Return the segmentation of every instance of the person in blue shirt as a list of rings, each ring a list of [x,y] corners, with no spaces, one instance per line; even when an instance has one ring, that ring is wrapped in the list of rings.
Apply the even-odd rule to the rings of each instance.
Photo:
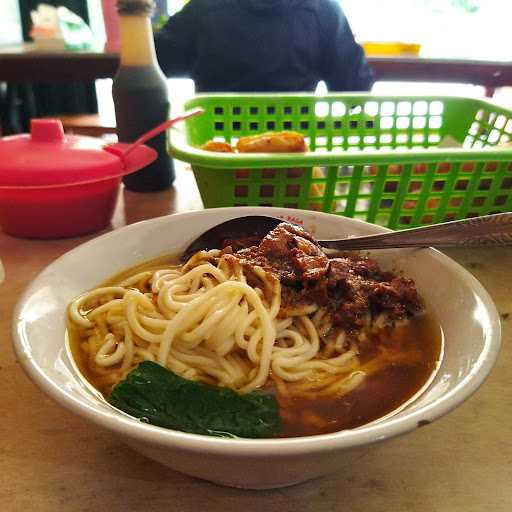
[[[166,76],[187,76],[194,80],[197,92],[254,92],[313,91],[322,79],[330,91],[369,91],[373,84],[373,75],[362,48],[356,42],[348,22],[337,0],[191,0],[180,12],[171,17],[154,38],[159,63]]]

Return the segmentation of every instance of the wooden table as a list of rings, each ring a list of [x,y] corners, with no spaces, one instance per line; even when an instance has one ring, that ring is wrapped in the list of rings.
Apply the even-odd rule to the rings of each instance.
[[[7,280],[0,287],[0,378],[2,394],[2,419],[0,425],[0,509],[4,512],[115,511],[232,512],[244,511],[287,512],[359,512],[509,512],[512,504],[512,402],[510,397],[512,342],[512,274],[510,270],[512,248],[453,250],[448,253],[477,277],[492,295],[503,318],[503,348],[497,364],[488,380],[477,393],[457,410],[429,426],[384,444],[372,447],[351,469],[294,487],[271,491],[244,491],[221,487],[180,474],[143,457],[120,442],[116,437],[55,404],[30,382],[15,359],[10,338],[11,316],[19,294],[36,274],[56,258],[93,236],[64,240],[40,241],[11,238],[0,231],[0,254],[6,268]],[[112,228],[163,214],[200,208],[201,204],[191,172],[180,168],[175,190],[154,194],[121,193]]]
[[[98,51],[94,52],[36,52],[33,45],[26,44],[0,49],[0,81],[15,82],[57,82],[92,81],[96,79],[113,77],[119,62],[117,54]],[[495,88],[512,85],[512,62],[459,59],[394,56],[368,57],[369,62],[375,73],[376,81],[410,81],[466,83],[484,86],[491,97]]]
[[[118,54],[100,51],[56,52],[39,51],[31,42],[22,45],[0,48],[0,81],[10,84],[8,97],[2,98],[0,89],[0,132],[12,133],[11,110],[16,103],[21,101],[32,117],[37,115],[30,83],[77,83],[92,82],[97,79],[113,77],[119,64]],[[465,83],[484,86],[487,97],[492,97],[497,87],[512,86],[512,62],[459,59],[447,59],[400,56],[388,56],[384,57],[369,57],[369,62],[373,69],[377,81],[400,81]]]

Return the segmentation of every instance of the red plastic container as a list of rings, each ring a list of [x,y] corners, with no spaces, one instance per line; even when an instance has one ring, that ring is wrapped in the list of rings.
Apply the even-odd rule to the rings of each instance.
[[[110,223],[118,194],[121,178],[146,166],[156,158],[156,151],[141,145],[124,158],[121,153],[128,144],[116,144],[105,146],[101,140],[83,136],[65,135],[60,121],[53,119],[34,119],[31,123],[31,133],[0,138],[0,224],[5,232],[11,235],[30,238],[58,238],[75,236],[102,230]]]

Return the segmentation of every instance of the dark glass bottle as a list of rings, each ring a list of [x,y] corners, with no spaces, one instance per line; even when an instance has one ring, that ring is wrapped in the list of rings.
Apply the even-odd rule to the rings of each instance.
[[[150,19],[152,0],[119,0],[118,7],[120,18],[120,33],[121,43],[119,68],[114,78],[112,91],[115,108],[118,136],[119,142],[132,142],[145,132],[168,119],[169,106],[167,82],[157,62]],[[126,188],[133,191],[146,192],[164,190],[171,186],[175,177],[172,159],[168,155],[166,144],[166,136],[165,132],[145,143],[159,153],[156,161],[143,169],[122,178]]]

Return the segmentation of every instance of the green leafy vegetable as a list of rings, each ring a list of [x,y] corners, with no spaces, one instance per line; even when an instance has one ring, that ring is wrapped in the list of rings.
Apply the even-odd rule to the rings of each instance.
[[[278,403],[274,395],[257,392],[240,395],[230,389],[212,386],[184,379],[156,363],[145,361],[129,373],[126,379],[115,387],[108,400],[114,406],[127,413],[151,424],[192,433],[226,437],[235,437],[258,438],[271,437],[280,432],[281,426]]]

